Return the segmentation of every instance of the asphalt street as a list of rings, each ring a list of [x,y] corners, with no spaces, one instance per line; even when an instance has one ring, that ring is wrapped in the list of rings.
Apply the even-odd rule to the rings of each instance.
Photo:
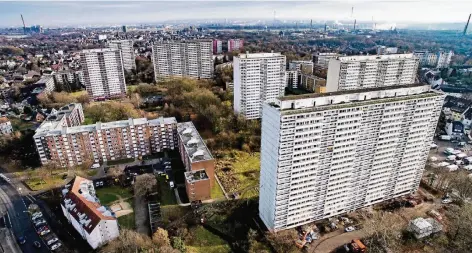
[[[29,216],[27,212],[27,206],[32,202],[26,198],[22,198],[18,192],[13,186],[6,182],[2,179],[0,179],[0,200],[1,204],[5,206],[8,212],[10,218],[8,222],[11,222],[11,226],[13,230],[15,237],[26,236],[26,243],[20,246],[21,250],[25,253],[48,253],[50,252],[49,248],[45,245],[41,239],[37,234],[30,220]],[[33,242],[37,241],[41,243],[41,248],[34,247]]]

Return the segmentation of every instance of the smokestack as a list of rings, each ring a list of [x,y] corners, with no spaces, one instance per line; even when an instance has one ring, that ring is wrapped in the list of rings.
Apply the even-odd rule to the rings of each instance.
[[[26,27],[23,16],[22,17],[22,13],[21,15],[20,13],[23,25],[24,33],[25,35],[26,33]]]
[[[327,23],[325,23],[324,30],[325,34],[327,31]]]
[[[469,17],[464,29],[463,33],[464,37],[467,33],[468,26],[471,18],[472,14],[469,14]]]
[[[356,18],[354,22],[354,27],[353,29],[355,32],[356,28]]]
[[[311,18],[310,25],[310,29],[313,29],[312,24],[312,20]]]

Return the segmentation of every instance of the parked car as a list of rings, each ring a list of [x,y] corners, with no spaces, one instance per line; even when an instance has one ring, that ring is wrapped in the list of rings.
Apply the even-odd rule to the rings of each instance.
[[[49,229],[48,226],[43,226],[39,228],[36,230],[39,232],[45,231],[43,230],[48,230]]]
[[[42,227],[43,226],[48,224],[44,221],[39,221],[41,222],[38,222],[34,224],[36,228]]]
[[[47,245],[49,246],[57,242],[59,240],[57,239],[59,238],[55,237],[51,239],[46,242]]]
[[[19,236],[21,237],[17,237],[19,238],[17,239],[19,244],[21,244],[21,245],[26,243],[26,236]]]
[[[61,243],[57,243],[51,246],[51,250],[55,250],[62,246],[62,244]]]
[[[348,226],[350,227],[346,227],[345,230],[344,228],[345,232],[350,232],[355,231],[355,228],[352,226]]]
[[[452,203],[452,200],[448,198],[444,199],[440,202],[443,204],[447,204]]]
[[[174,188],[174,186],[175,186],[173,181],[170,181],[169,184],[170,188]]]
[[[92,165],[91,168],[92,169],[96,169],[100,167],[100,164],[96,163]]]
[[[35,219],[43,217],[43,214],[41,212],[37,212],[32,214],[32,219]]]
[[[34,241],[33,244],[36,248],[41,248],[41,243],[37,241]]]
[[[48,235],[46,234],[50,233],[50,230],[48,229],[43,231],[42,231],[38,234],[41,236]]]

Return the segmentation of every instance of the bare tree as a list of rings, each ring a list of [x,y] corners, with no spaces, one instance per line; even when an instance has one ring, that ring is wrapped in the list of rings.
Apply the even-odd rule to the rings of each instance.
[[[472,252],[472,237],[470,236],[472,233],[472,204],[466,202],[463,206],[459,207],[451,207],[447,214],[449,218],[450,223],[448,232],[448,236],[450,240],[450,244],[448,248],[453,249],[452,253],[453,252]]]
[[[279,253],[298,252],[298,250],[295,245],[295,243],[298,238],[297,232],[295,230],[291,229],[292,230],[285,230],[274,233],[268,232],[266,235],[267,240],[269,241],[275,250]]]
[[[463,171],[458,172],[460,173],[455,173],[454,176],[451,181],[451,187],[456,190],[461,198],[464,199],[468,198],[472,196],[472,179],[468,177],[468,173]]]
[[[154,175],[150,174],[144,174],[142,175],[136,176],[134,186],[134,191],[135,195],[140,196],[144,196],[151,192],[156,186],[157,185],[157,181]]]
[[[152,237],[152,241],[159,247],[170,246],[170,240],[168,235],[168,231],[164,229],[160,228],[158,228]]]
[[[140,234],[132,230],[122,229],[120,232],[120,236],[110,242],[104,247],[99,252],[106,253],[115,253],[113,252],[128,253],[140,252],[152,249],[153,245],[152,240],[148,236]]]
[[[406,223],[401,216],[395,213],[382,212],[380,213],[375,213],[372,217],[368,218],[366,216],[363,230],[364,230],[366,235],[364,239],[366,243],[369,248],[369,252],[384,252],[387,248],[393,252],[400,252],[401,241],[399,239],[401,238],[402,232],[406,225]]]

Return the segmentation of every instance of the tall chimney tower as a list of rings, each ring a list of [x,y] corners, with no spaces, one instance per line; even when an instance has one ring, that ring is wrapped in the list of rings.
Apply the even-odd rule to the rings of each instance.
[[[472,14],[470,14],[467,22],[464,29],[463,33],[464,37],[467,33],[468,26],[471,18]]]

